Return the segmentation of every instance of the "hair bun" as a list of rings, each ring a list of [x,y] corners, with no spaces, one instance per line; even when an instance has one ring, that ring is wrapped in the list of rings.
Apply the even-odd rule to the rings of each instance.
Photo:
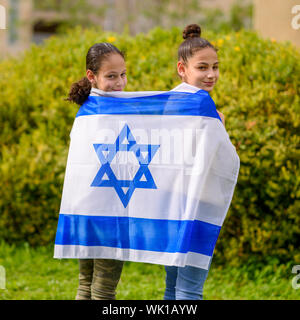
[[[183,32],[183,39],[193,38],[196,37],[200,37],[201,35],[201,29],[199,25],[195,24],[191,24],[187,26],[186,26]]]

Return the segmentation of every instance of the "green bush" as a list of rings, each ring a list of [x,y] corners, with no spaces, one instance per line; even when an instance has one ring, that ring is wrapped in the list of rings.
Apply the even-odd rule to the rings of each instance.
[[[1,107],[0,111],[1,127],[1,158],[0,171],[1,175],[0,204],[1,211],[0,226],[0,238],[10,243],[26,241],[33,245],[42,245],[54,242],[69,142],[69,134],[78,107],[63,100],[67,95],[70,85],[85,74],[85,56],[88,48],[96,42],[110,41],[126,52],[128,75],[127,91],[142,90],[169,90],[180,82],[176,73],[177,49],[181,41],[181,30],[175,28],[169,31],[155,29],[146,35],[141,34],[134,37],[90,30],[84,31],[78,28],[63,36],[50,38],[42,47],[34,46],[21,57],[4,61],[0,65]],[[203,36],[214,42],[219,49],[220,69],[220,79],[212,95],[218,107],[226,116],[226,127],[240,157],[241,163],[239,178],[232,204],[218,240],[215,255],[217,261],[227,263],[238,264],[250,257],[276,257],[281,261],[294,260],[299,262],[300,232],[300,180],[299,171],[300,77],[300,54],[288,43],[281,44],[259,38],[254,32],[242,31],[238,33],[223,34],[207,33]]]

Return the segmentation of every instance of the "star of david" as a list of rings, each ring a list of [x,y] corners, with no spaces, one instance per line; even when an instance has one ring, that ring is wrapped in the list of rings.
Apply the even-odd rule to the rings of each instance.
[[[126,208],[136,188],[151,189],[157,189],[157,188],[148,166],[158,149],[159,145],[138,144],[132,134],[127,124],[122,129],[114,144],[93,144],[96,153],[100,161],[101,166],[94,179],[91,186],[96,187],[113,187],[120,199],[125,209]],[[139,163],[139,168],[134,177],[133,180],[118,180],[111,167],[111,163],[115,157],[118,151],[122,151],[133,152]],[[127,189],[126,193],[123,189]]]

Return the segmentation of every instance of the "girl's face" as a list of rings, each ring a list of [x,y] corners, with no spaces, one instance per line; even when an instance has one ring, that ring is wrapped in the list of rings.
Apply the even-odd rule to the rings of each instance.
[[[87,70],[87,77],[90,81],[92,83],[92,87],[94,87],[104,91],[122,91],[125,87],[127,83],[126,69],[125,62],[122,56],[116,53],[111,54],[103,60],[100,68],[97,74],[95,76],[91,70]]]
[[[218,60],[217,54],[214,49],[208,47],[195,52],[188,60],[186,64],[182,61],[178,61],[177,66],[178,73],[183,81],[189,84],[197,87],[206,91],[212,91],[219,77]]]

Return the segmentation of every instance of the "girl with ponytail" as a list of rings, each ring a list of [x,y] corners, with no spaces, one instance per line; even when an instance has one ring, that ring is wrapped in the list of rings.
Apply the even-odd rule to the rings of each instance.
[[[125,87],[127,83],[125,61],[124,54],[116,47],[109,43],[95,43],[88,51],[86,58],[86,76],[77,82],[72,84],[67,100],[75,103],[79,105],[82,105],[90,94],[92,89],[95,88],[104,91],[122,91]]]
[[[101,95],[101,92],[112,91],[122,91],[125,87],[127,83],[125,60],[122,52],[110,43],[95,43],[88,51],[86,58],[86,76],[72,85],[67,100],[76,104],[81,105],[85,102],[89,95]],[[79,259],[79,286],[77,291],[76,300],[87,300],[91,299],[98,300],[111,300],[115,299],[116,292],[116,288],[120,278],[123,266],[123,261],[107,259]]]

